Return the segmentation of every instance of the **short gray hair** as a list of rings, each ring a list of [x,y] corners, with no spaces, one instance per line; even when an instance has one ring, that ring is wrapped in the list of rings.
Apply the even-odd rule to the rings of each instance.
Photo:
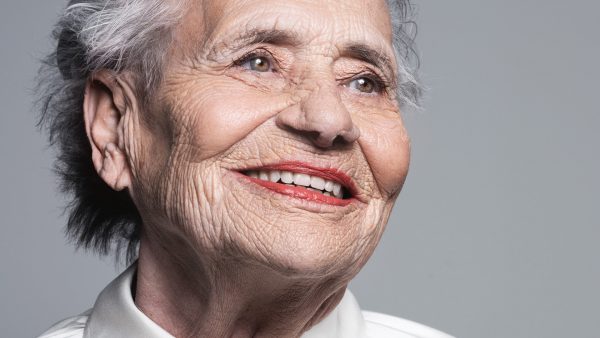
[[[145,90],[149,90],[158,85],[161,79],[161,71],[172,28],[178,21],[180,12],[174,1],[154,0],[71,0],[58,24],[56,29],[58,44],[55,55],[62,75],[69,79],[85,79],[99,69],[109,69],[118,73],[124,70],[135,71],[143,82]]]
[[[72,197],[66,208],[69,216],[66,229],[67,236],[80,247],[95,250],[101,254],[108,254],[115,245],[118,252],[126,248],[128,261],[135,258],[141,224],[141,218],[127,191],[114,191],[98,176],[91,160],[91,149],[85,130],[82,107],[86,83],[93,74],[101,70],[110,70],[116,74],[127,71],[135,75],[140,98],[147,97],[160,85],[167,51],[172,41],[173,29],[183,14],[184,0],[70,0],[53,33],[57,47],[45,60],[40,70],[37,90],[41,112],[38,124],[48,132],[50,144],[57,148],[56,171],[60,178],[62,192]],[[409,0],[387,0],[390,11],[394,36],[393,42],[399,70],[398,101],[402,104],[417,106],[421,90],[414,72],[419,65],[413,46],[415,24],[410,20],[413,9]]]
[[[393,33],[393,45],[398,68],[398,83],[397,96],[400,104],[415,107],[420,107],[419,102],[422,95],[423,89],[417,77],[417,71],[419,67],[419,58],[414,46],[417,30],[417,26],[413,18],[415,10],[409,0],[386,0],[389,9]]]

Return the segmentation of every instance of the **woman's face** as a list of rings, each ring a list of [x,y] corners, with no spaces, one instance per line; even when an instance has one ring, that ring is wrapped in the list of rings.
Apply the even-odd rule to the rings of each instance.
[[[353,276],[370,256],[382,233],[394,202],[406,177],[409,161],[409,141],[393,94],[396,68],[391,42],[392,34],[385,1],[323,0],[278,1],[274,0],[193,1],[175,34],[162,85],[146,110],[140,112],[140,124],[132,129],[133,195],[143,217],[146,233],[159,237],[173,250],[188,246],[204,259],[234,258],[265,265],[288,274],[310,276],[337,275]],[[308,183],[317,189],[306,189]]]

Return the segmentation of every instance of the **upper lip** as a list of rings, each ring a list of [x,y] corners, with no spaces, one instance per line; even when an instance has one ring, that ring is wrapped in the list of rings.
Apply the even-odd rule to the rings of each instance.
[[[319,167],[311,165],[310,164],[298,161],[288,161],[246,168],[239,171],[242,172],[256,170],[272,170],[287,171],[295,173],[307,174],[307,175],[320,177],[324,179],[333,181],[341,184],[352,197],[356,197],[358,193],[356,186],[352,178],[348,175],[337,168],[327,167]]]

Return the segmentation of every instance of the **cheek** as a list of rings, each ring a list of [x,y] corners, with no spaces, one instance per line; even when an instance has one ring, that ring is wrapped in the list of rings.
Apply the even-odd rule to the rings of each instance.
[[[192,145],[197,150],[193,157],[194,161],[199,161],[213,157],[226,151],[284,108],[287,104],[287,95],[269,93],[258,91],[254,88],[250,88],[234,81],[219,84],[214,84],[209,88],[198,87],[183,91],[189,93],[194,93],[193,97],[180,97],[173,100],[173,102],[181,102],[175,108],[175,114],[178,118],[183,137],[175,141]]]
[[[393,196],[400,191],[407,175],[410,159],[410,140],[402,122],[400,118],[391,119],[374,117],[374,118],[357,121],[361,132],[361,136],[359,142],[381,193],[385,197]]]

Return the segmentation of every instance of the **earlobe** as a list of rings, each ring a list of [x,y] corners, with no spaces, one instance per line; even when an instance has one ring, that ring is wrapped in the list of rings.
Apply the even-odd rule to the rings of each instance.
[[[130,183],[129,169],[125,167],[127,160],[124,153],[113,143],[108,143],[105,148],[100,170],[98,172],[99,176],[110,186],[115,190],[119,191],[129,187]]]
[[[100,177],[113,189],[119,191],[129,187],[131,182],[130,177],[131,173],[129,168],[127,156],[122,146],[125,141],[121,139],[123,134],[119,129],[123,127],[123,119],[127,113],[127,100],[123,96],[125,91],[120,88],[121,83],[115,79],[114,75],[107,72],[102,72],[95,75],[86,85],[83,108],[85,127],[92,152],[92,160],[95,168]]]

